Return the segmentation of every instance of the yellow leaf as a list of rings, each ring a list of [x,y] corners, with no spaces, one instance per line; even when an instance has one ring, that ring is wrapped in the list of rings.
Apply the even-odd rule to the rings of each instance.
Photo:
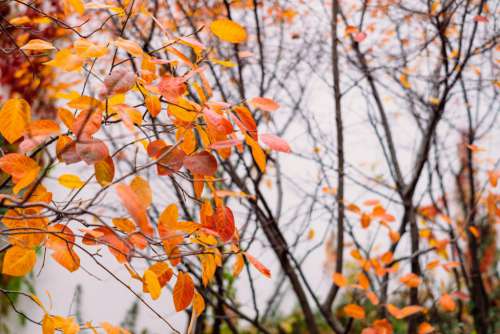
[[[229,67],[227,68],[235,67],[236,65],[236,64],[228,60],[221,60],[213,58],[209,60],[224,67]]]
[[[28,249],[17,246],[12,246],[14,247],[8,249],[5,254],[2,269],[2,273],[6,275],[15,276],[24,276],[32,270],[36,262],[36,252],[32,249]]]
[[[37,50],[35,51],[44,50],[51,50],[56,48],[52,45],[52,43],[39,39],[33,39],[26,43],[23,47],[22,45],[21,49],[26,50]]]
[[[72,174],[63,174],[58,178],[58,182],[63,186],[69,189],[77,189],[82,187],[85,183],[81,180],[79,176]]]
[[[364,309],[360,306],[355,304],[347,304],[343,309],[344,313],[348,316],[357,319],[364,319],[365,317],[365,313]]]
[[[156,274],[152,271],[148,269],[144,273],[144,282],[146,286],[147,284],[147,289],[149,292],[153,300],[154,300],[158,299],[161,293],[161,287]]]
[[[84,13],[85,9],[85,8],[84,4],[82,0],[67,0],[68,2],[75,11],[81,15]]]
[[[152,201],[152,192],[149,184],[146,180],[139,176],[135,176],[130,185],[132,189],[136,194],[141,201],[142,204],[147,208],[151,205]]]
[[[214,21],[210,24],[210,28],[213,34],[214,34],[219,38],[224,41],[232,43],[241,43],[246,41],[247,37],[247,33],[244,27],[237,23],[231,20],[227,19],[221,19]]]
[[[31,121],[31,109],[28,103],[23,99],[14,98],[7,100],[0,111],[0,132],[5,139],[10,143],[13,143],[22,137],[28,125]]]

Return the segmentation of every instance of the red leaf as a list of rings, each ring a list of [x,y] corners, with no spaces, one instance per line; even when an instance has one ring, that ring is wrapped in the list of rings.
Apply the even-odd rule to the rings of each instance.
[[[167,101],[172,102],[176,102],[178,98],[185,94],[187,90],[184,77],[180,77],[164,76],[159,83],[158,88],[161,94]]]
[[[177,312],[181,311],[188,307],[191,303],[194,296],[194,284],[190,275],[182,272],[179,272],[176,283],[173,290],[173,296],[175,308]]]
[[[173,147],[167,144],[156,156],[162,158],[158,159],[157,170],[159,175],[168,176],[179,171],[182,167],[185,156],[185,152],[177,148],[173,148],[169,153],[162,157],[161,156]]]
[[[217,162],[215,158],[209,153],[205,151],[198,153],[185,157],[183,163],[186,168],[193,174],[212,176],[216,173],[217,167]]]
[[[231,210],[227,207],[217,207],[215,214],[215,229],[219,235],[222,241],[226,242],[230,240],[233,236],[235,232],[235,228],[234,217]]]

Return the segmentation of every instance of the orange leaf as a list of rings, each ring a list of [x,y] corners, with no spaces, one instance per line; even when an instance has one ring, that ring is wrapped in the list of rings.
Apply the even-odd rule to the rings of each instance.
[[[390,322],[386,319],[382,319],[380,320],[375,320],[372,324],[373,328],[376,330],[376,334],[392,334],[393,332],[393,328]]]
[[[343,308],[343,312],[349,317],[351,317],[357,319],[364,319],[365,317],[365,312],[363,308],[363,307],[360,306],[355,304],[348,304]]]
[[[427,322],[423,322],[425,323],[420,324],[418,328],[418,334],[427,334],[431,333],[435,331],[432,325]]]
[[[233,274],[232,272],[233,277],[238,277],[241,272],[244,266],[244,258],[242,254],[241,253],[237,253],[236,255],[235,253],[236,259],[233,269]]]
[[[32,249],[28,249],[17,246],[13,246],[6,251],[3,261],[2,269],[2,273],[6,275],[15,276],[19,277],[24,276],[32,270],[36,262],[36,252]]]
[[[23,99],[19,99],[10,99],[5,102],[0,111],[0,132],[5,139],[10,143],[13,143],[23,136],[28,125],[31,121],[31,109],[28,103]]]
[[[173,289],[173,296],[175,308],[177,312],[181,311],[188,307],[191,303],[193,299],[195,290],[194,288],[194,284],[190,275],[186,273],[180,271],[178,275],[176,283]]]
[[[343,287],[347,285],[347,280],[343,274],[337,272],[333,274],[332,279],[335,284],[340,287]]]
[[[277,110],[280,106],[278,103],[273,100],[269,98],[261,97],[255,97],[250,100],[251,104],[255,107],[260,109],[264,111],[272,112]]]
[[[266,267],[259,261],[254,257],[251,255],[247,253],[244,253],[244,254],[249,262],[260,272],[266,277],[269,278],[271,278],[271,271]]]
[[[439,300],[439,304],[445,312],[453,312],[456,308],[456,304],[452,297],[448,294],[443,294]]]
[[[80,266],[80,259],[79,257],[74,250],[67,246],[59,249],[51,255],[57,262],[69,271],[72,272],[76,271]]]
[[[204,311],[205,307],[205,302],[203,297],[196,291],[195,292],[193,302],[193,309],[197,316],[198,316]]]
[[[370,291],[367,291],[366,294],[367,297],[373,305],[377,305],[379,304],[379,300],[377,296],[374,292]]]
[[[410,273],[400,278],[400,282],[411,288],[418,287],[421,283],[421,278],[417,276],[417,275],[413,273]]]
[[[40,170],[40,166],[32,159],[24,155],[17,153],[9,153],[0,158],[0,169],[1,169],[12,177],[13,181],[16,185],[14,188],[14,193],[16,193],[23,188],[31,184],[37,177]]]
[[[153,229],[148,220],[145,207],[141,200],[133,190],[130,186],[123,184],[118,184],[115,188],[118,195],[122,203],[128,212],[134,220],[138,225],[142,232],[149,236],[153,236]]]

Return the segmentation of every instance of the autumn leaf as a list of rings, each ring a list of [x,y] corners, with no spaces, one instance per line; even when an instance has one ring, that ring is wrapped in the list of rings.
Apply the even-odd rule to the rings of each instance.
[[[258,108],[264,111],[271,112],[278,110],[280,107],[280,105],[272,99],[263,97],[255,97],[249,100],[249,102],[256,108]]]
[[[205,308],[205,303],[204,299],[201,294],[199,294],[196,290],[195,292],[193,302],[193,309],[197,316],[201,315]]]
[[[430,324],[427,322],[422,322],[418,327],[418,334],[429,334],[435,331],[434,327]]]
[[[109,96],[117,94],[122,94],[127,92],[135,86],[136,77],[134,73],[128,70],[122,68],[118,68],[109,75],[104,79],[104,89],[103,93],[105,96]]]
[[[400,278],[400,282],[411,288],[413,288],[418,287],[421,283],[421,279],[416,274],[410,273]]]
[[[58,181],[61,185],[69,189],[78,189],[84,186],[85,184],[80,178],[78,175],[70,174],[64,174],[60,176],[59,175]]]
[[[246,143],[250,146],[252,154],[253,157],[259,169],[262,173],[265,173],[266,169],[266,155],[262,149],[256,141],[249,136],[247,135],[245,138]]]
[[[85,6],[82,0],[68,0],[69,3],[74,10],[75,11],[79,14],[82,15],[85,11]]]
[[[10,143],[13,143],[23,136],[31,120],[31,109],[28,103],[23,99],[10,99],[5,102],[0,111],[0,132],[5,139]]]
[[[109,156],[104,159],[96,162],[94,165],[95,176],[98,183],[103,187],[110,185],[113,180],[115,172],[114,163],[111,157]]]
[[[129,53],[133,56],[138,57],[142,57],[143,53],[142,49],[135,41],[124,39],[120,37],[115,42],[114,40],[114,45],[124,50]]]
[[[398,308],[392,304],[387,304],[386,307],[387,311],[396,318],[399,319],[403,319],[407,317],[416,313],[422,312],[424,309],[423,307],[415,305],[407,306],[401,309]]]
[[[70,272],[73,272],[79,269],[80,265],[80,259],[79,257],[73,249],[67,246],[62,248],[61,248],[55,252],[51,255],[59,264],[65,268]]]
[[[245,262],[244,263],[244,258],[242,253],[238,253],[236,254],[235,255],[236,259],[234,265],[232,273],[233,277],[238,277],[242,270],[244,266]]]
[[[148,181],[143,178],[139,176],[135,176],[131,182],[130,186],[140,200],[140,202],[145,206],[143,207],[147,208],[151,205],[152,201],[152,191]]]
[[[349,317],[356,319],[364,319],[365,317],[365,313],[364,309],[360,306],[355,304],[348,304],[343,308],[343,312]]]
[[[32,249],[28,249],[17,246],[13,246],[6,251],[3,261],[2,269],[2,273],[6,275],[14,276],[18,276],[22,277],[29,273],[33,268],[36,262],[36,252]]]
[[[215,212],[215,228],[220,237],[223,242],[229,241],[233,236],[235,232],[235,228],[234,217],[230,208],[226,207],[218,207]]]
[[[22,154],[16,153],[9,153],[0,158],[0,169],[11,176],[15,186],[13,190],[14,193],[18,193],[22,189],[30,185],[37,177],[41,168],[34,160]]]
[[[176,311],[179,312],[183,310],[188,307],[191,303],[193,299],[195,290],[194,288],[194,284],[190,275],[186,273],[179,271],[176,283],[173,289],[173,298]]]
[[[37,51],[48,50],[56,49],[55,48],[52,44],[52,43],[39,39],[32,39],[27,43],[23,46],[20,48],[23,50],[33,50]]]
[[[244,27],[237,23],[231,20],[227,19],[218,19],[220,20],[213,21],[210,25],[210,29],[212,33],[222,40],[228,42],[238,44],[236,43],[241,43],[247,41],[247,33]]]
[[[167,101],[175,103],[182,96],[188,91],[185,84],[185,79],[181,77],[175,77],[167,75],[162,78],[158,86],[158,89],[161,94]],[[189,105],[187,106],[181,106],[185,109],[192,109]],[[192,118],[188,119],[183,119],[187,121],[192,120]]]
[[[217,167],[217,161],[213,155],[206,151],[201,152],[197,153],[185,157],[183,161],[184,166],[192,173],[201,175],[212,176],[216,173]]]
[[[153,236],[153,229],[149,222],[147,217],[145,203],[142,203],[140,199],[130,186],[123,184],[118,184],[114,187],[123,205],[134,220],[138,225],[142,232],[149,236]]]
[[[158,299],[161,293],[161,287],[157,276],[154,272],[150,270],[146,270],[144,273],[144,283],[147,287],[147,289],[150,294],[152,299],[154,300]]]
[[[82,57],[87,58],[99,58],[105,56],[108,52],[108,48],[104,45],[96,44],[87,39],[78,39],[73,44],[77,54]]]
[[[83,161],[89,165],[92,165],[96,163],[104,160],[110,156],[108,148],[104,142],[98,139],[91,139],[82,141],[76,143],[76,152]]]
[[[347,284],[347,280],[343,274],[337,272],[333,274],[332,279],[335,284],[340,287],[345,287]]]
[[[252,266],[253,266],[262,274],[267,278],[271,278],[271,271],[261,263],[261,262],[251,255],[247,253],[244,253],[245,256]]]
[[[267,145],[270,149],[277,151],[286,153],[290,153],[291,149],[289,145],[286,141],[279,137],[275,135],[271,134],[260,134],[260,138],[263,143]]]
[[[447,312],[451,312],[455,311],[456,307],[456,304],[452,297],[448,294],[444,294],[440,297],[439,302],[439,304],[443,310]]]

